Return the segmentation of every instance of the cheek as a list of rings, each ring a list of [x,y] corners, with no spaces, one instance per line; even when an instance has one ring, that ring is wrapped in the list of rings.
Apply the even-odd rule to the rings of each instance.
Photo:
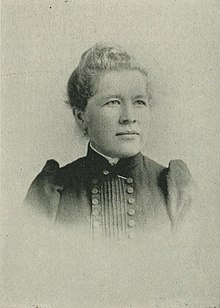
[[[90,115],[86,118],[86,122],[88,129],[88,131],[91,135],[100,136],[110,133],[115,125],[114,117],[111,113],[103,112],[102,112],[98,111],[100,112],[95,112],[88,114]]]
[[[110,110],[105,111],[107,110],[100,111],[99,109],[99,112],[95,112],[95,111],[92,113],[90,115],[87,119],[87,124],[95,129],[96,127],[99,128],[100,128],[101,125],[103,129],[107,126],[113,126],[117,120],[117,113]]]
[[[146,126],[146,128],[149,124],[151,120],[151,114],[148,110],[146,111],[139,112],[138,117],[140,124]]]

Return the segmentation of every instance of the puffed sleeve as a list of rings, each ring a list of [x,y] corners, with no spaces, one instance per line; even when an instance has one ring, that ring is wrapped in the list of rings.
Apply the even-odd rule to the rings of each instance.
[[[192,204],[195,197],[195,184],[192,176],[188,168],[185,163],[181,160],[170,160],[167,176],[167,202],[168,212],[170,217],[173,230],[177,230],[181,225],[186,218],[187,218],[187,214],[190,209]]]
[[[54,160],[48,160],[40,173],[39,173],[30,186],[30,187],[24,201],[25,206],[37,210],[39,214],[45,214],[49,219],[55,220],[60,200],[60,193],[64,187],[58,184],[57,177],[58,179],[59,166],[58,162]]]

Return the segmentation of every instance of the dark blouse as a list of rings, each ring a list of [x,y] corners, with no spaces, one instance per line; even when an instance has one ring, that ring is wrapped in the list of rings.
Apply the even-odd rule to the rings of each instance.
[[[25,203],[34,208],[54,222],[73,227],[86,234],[90,234],[94,237],[116,239],[132,238],[156,231],[165,232],[176,230],[183,220],[192,202],[192,177],[186,165],[180,160],[171,161],[168,168],[164,167],[140,153],[130,158],[120,159],[115,166],[111,166],[107,160],[89,147],[87,155],[61,168],[55,160],[49,160],[39,174],[32,183],[25,199]]]

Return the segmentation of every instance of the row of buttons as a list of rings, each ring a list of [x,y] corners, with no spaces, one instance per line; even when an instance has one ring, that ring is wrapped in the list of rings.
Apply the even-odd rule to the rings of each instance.
[[[135,214],[135,210],[133,209],[129,209],[127,213],[129,214],[127,215],[133,216]],[[95,216],[99,215],[99,210],[95,208],[94,210],[93,208],[92,215]]]
[[[135,199],[133,198],[128,198],[127,200],[129,204],[134,204],[135,203]],[[92,200],[92,204],[95,205],[99,203],[99,200],[97,198],[93,198]]]
[[[91,191],[92,195],[92,214],[93,218],[92,220],[92,224],[95,229],[101,226],[101,211],[100,198],[99,193],[100,191],[98,187],[93,187]],[[127,223],[129,228],[133,228],[135,226],[135,222],[133,219],[129,219]],[[136,211],[132,208],[127,209],[127,215],[131,216],[135,215]],[[127,200],[127,201],[129,205],[134,205],[135,201],[135,198],[131,197],[130,196]],[[131,195],[134,191],[133,186],[128,186],[130,187],[127,187],[126,192]],[[128,236],[129,238],[133,238],[135,237],[135,233],[129,229],[128,230]],[[127,184],[132,184],[134,179],[130,178],[124,178]],[[93,178],[93,185],[97,185],[99,181],[96,177],[94,180]],[[106,173],[103,172],[104,175],[106,175],[110,172]]]

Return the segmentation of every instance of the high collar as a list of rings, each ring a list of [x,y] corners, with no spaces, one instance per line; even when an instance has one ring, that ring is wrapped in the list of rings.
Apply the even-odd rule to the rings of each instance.
[[[143,155],[140,152],[135,155],[131,157],[125,158],[121,158],[116,165],[112,166],[108,161],[106,158],[99,154],[95,151],[88,145],[87,156],[86,155],[87,162],[89,165],[89,169],[95,173],[97,174],[106,170],[112,173],[120,175],[127,175],[131,169],[132,169],[139,165],[143,159]]]
[[[116,165],[118,163],[119,159],[120,158],[112,158],[103,154],[94,148],[91,143],[89,143],[89,147],[94,151],[100,155],[107,159],[107,160],[110,164],[111,165]]]

